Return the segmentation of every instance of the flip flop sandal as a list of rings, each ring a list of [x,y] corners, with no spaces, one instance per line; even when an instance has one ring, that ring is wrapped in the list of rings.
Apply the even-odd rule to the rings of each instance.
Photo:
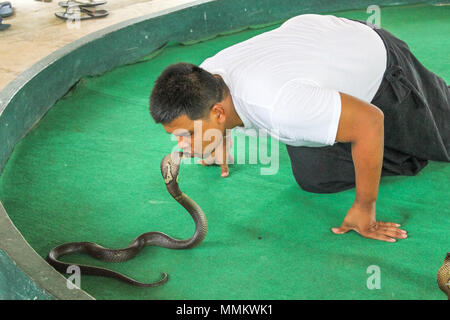
[[[11,3],[8,1],[4,2],[0,2],[0,17],[4,18],[7,17],[11,16],[13,13],[13,9]]]
[[[102,9],[98,10],[86,8],[78,6],[71,6],[67,7],[65,12],[57,12],[55,13],[56,17],[57,17],[64,20],[85,20],[90,19],[101,18],[106,16],[110,13],[107,11]],[[79,8],[79,10],[72,10],[75,8]]]
[[[83,1],[75,0],[72,0],[68,1],[63,1],[58,3],[59,6],[63,7],[67,7],[71,5],[71,3],[74,3],[81,7],[92,7],[105,4],[108,2],[106,1]]]
[[[3,20],[1,16],[0,18],[0,31],[2,31],[7,29],[12,25],[8,24],[2,24],[2,20]]]

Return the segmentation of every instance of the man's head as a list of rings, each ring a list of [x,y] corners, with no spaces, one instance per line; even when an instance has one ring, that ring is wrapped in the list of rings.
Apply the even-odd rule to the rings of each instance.
[[[226,118],[229,113],[230,103],[232,103],[228,88],[221,77],[214,75],[199,67],[189,63],[177,63],[169,66],[163,71],[156,81],[150,97],[150,113],[156,123],[161,123],[166,131],[177,136],[179,146],[185,152],[202,158],[206,156],[220,143],[226,128]]]

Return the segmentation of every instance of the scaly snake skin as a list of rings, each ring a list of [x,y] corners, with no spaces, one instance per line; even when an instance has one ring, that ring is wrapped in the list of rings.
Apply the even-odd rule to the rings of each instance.
[[[143,287],[152,287],[160,285],[168,281],[168,274],[163,273],[161,280],[153,283],[144,283],[137,281],[117,272],[104,268],[85,265],[65,263],[58,259],[63,256],[74,253],[83,253],[100,260],[108,262],[122,262],[133,258],[146,246],[158,246],[173,249],[185,249],[194,247],[200,244],[206,236],[207,230],[207,220],[201,208],[190,198],[180,190],[178,183],[178,176],[181,160],[183,156],[183,152],[174,152],[165,156],[161,162],[161,172],[165,182],[167,189],[174,199],[184,207],[192,217],[195,223],[195,231],[192,237],[186,240],[175,239],[161,232],[150,232],[142,234],[132,241],[128,247],[121,249],[110,249],[91,242],[75,242],[62,244],[52,249],[46,258],[47,262],[57,270],[62,273],[66,273],[69,266],[74,265],[79,267],[82,275],[94,275],[115,278],[133,285]]]
[[[450,253],[447,253],[447,254],[442,266],[440,268],[437,275],[437,282],[439,287],[447,296],[450,301]]]

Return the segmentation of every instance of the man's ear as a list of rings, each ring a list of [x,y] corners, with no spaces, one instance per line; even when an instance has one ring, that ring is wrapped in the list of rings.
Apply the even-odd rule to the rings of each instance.
[[[211,114],[212,118],[217,120],[220,123],[224,123],[226,118],[225,111],[224,107],[223,106],[220,102],[217,102],[211,109]]]

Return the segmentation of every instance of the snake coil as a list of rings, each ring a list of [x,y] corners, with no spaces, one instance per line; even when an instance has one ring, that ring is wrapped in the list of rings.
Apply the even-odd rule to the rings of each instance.
[[[151,283],[142,283],[117,272],[104,268],[78,264],[72,264],[63,262],[59,260],[62,256],[74,253],[80,253],[87,254],[94,258],[108,262],[122,262],[133,258],[146,246],[158,246],[173,249],[185,249],[194,247],[201,243],[205,237],[207,232],[207,220],[201,208],[190,198],[180,190],[178,183],[178,176],[181,160],[183,156],[183,152],[172,152],[164,157],[161,162],[161,173],[164,179],[167,189],[171,196],[187,210],[194,220],[195,226],[195,232],[191,238],[184,240],[175,239],[161,232],[150,232],[142,234],[133,240],[128,247],[121,249],[110,249],[91,242],[73,242],[60,245],[52,249],[46,258],[46,261],[61,273],[65,273],[68,267],[75,265],[79,267],[82,275],[94,275],[114,278],[128,283],[132,285],[143,287],[152,287],[160,285],[168,281],[168,274],[163,273],[161,280]]]
[[[442,265],[438,271],[437,278],[437,282],[439,287],[447,296],[450,301],[450,251],[446,256]]]

